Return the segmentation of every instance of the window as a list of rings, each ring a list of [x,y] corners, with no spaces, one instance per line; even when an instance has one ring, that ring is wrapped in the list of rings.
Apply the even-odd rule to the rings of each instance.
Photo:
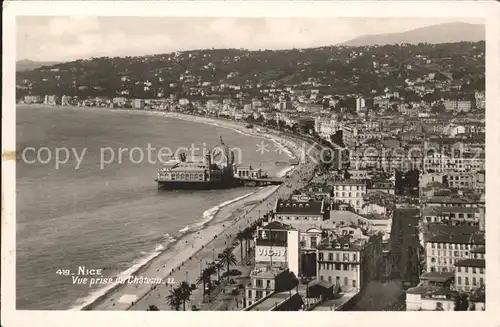
[[[457,271],[460,272],[461,272],[461,267],[459,267],[461,266],[457,267]]]
[[[340,261],[340,253],[336,253],[336,261]]]
[[[317,244],[317,238],[315,237],[311,237],[311,246],[312,248],[316,248]]]
[[[335,270],[340,271],[341,269],[341,264],[339,263],[335,263]]]
[[[480,277],[480,284],[481,286],[484,285],[484,278]]]
[[[256,291],[256,299],[258,299],[262,298],[263,294],[263,292],[261,291]]]
[[[484,274],[484,268],[479,268],[479,272],[480,274]]]
[[[323,254],[321,251],[319,254],[319,260],[322,261],[323,259]]]
[[[333,253],[329,253],[328,255],[328,259],[329,261],[333,261]]]
[[[259,288],[263,287],[263,280],[261,279],[256,279],[256,287],[260,287]]]
[[[344,277],[344,285],[347,286],[348,284],[348,277]]]
[[[466,274],[467,272],[468,274],[468,267],[465,267],[464,269]]]
[[[462,276],[458,276],[457,279],[457,285],[461,285],[462,282],[461,277]]]
[[[469,285],[469,278],[467,277],[465,277],[465,285]]]
[[[321,282],[322,281],[324,280],[324,276],[322,274],[320,277]]]
[[[472,280],[472,285],[475,286],[477,285],[477,282],[476,277],[473,277]]]
[[[331,283],[332,283],[332,276],[328,276],[328,282]]]
[[[353,261],[357,261],[357,256],[354,252],[353,257]]]
[[[349,269],[349,265],[347,264],[343,264],[343,269],[344,271],[348,271]]]
[[[266,288],[270,288],[271,286],[271,280],[266,280]]]
[[[475,274],[476,274],[476,267],[473,267],[472,269],[472,273]]]
[[[353,279],[352,282],[352,287],[355,288],[357,287],[356,282],[357,281]]]

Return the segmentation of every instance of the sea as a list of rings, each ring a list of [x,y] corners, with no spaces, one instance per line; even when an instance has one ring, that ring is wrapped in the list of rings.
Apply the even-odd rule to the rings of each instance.
[[[184,236],[208,225],[221,207],[256,192],[257,188],[240,188],[224,190],[188,191],[159,191],[154,180],[157,168],[161,165],[158,155],[161,148],[165,161],[165,153],[174,152],[181,147],[207,149],[220,144],[221,137],[227,146],[237,150],[236,160],[241,164],[263,169],[271,176],[280,176],[287,167],[275,163],[289,161],[289,154],[276,150],[271,141],[242,132],[211,125],[180,120],[154,115],[144,115],[96,108],[17,107],[16,118],[16,144],[17,148],[16,179],[16,306],[18,310],[60,310],[69,309],[98,294],[102,286],[74,285],[64,272],[80,269],[103,269],[106,276],[116,276],[140,267],[159,251],[166,251],[176,242],[180,242]]]

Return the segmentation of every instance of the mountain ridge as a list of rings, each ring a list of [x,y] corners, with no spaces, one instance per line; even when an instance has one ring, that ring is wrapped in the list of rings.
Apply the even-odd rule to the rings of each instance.
[[[60,63],[62,62],[52,61],[35,61],[27,59],[22,59],[24,60],[20,60],[16,61],[16,72],[19,72],[32,70],[45,66],[50,66],[55,65]]]
[[[415,44],[422,43],[429,43],[433,44],[444,43],[467,42],[475,42],[485,40],[485,27],[481,24],[474,24],[459,22],[453,22],[442,24],[432,25],[397,33],[366,35],[361,36],[339,44],[343,46],[361,46],[384,45],[391,45],[405,43]]]

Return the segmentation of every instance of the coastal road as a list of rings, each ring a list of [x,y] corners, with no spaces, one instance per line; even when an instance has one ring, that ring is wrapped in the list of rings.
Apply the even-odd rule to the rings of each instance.
[[[274,208],[275,201],[279,198],[287,198],[292,194],[293,190],[302,188],[312,176],[313,164],[309,162],[308,164],[301,163],[290,175],[286,182],[277,188],[276,192],[264,199],[246,214],[234,220],[208,226],[202,233],[208,237],[202,237],[201,234],[193,233],[187,237],[184,243],[178,242],[172,251],[160,254],[158,258],[152,261],[149,266],[138,273],[138,275],[150,278],[169,278],[177,283],[186,280],[191,284],[195,283],[199,276],[201,270],[213,261],[213,257],[222,252],[224,248],[232,244],[238,231],[242,230],[265,214],[268,209]],[[100,299],[86,309],[93,310],[146,310],[149,305],[155,305],[161,310],[171,310],[167,304],[165,299],[172,287],[164,283],[155,285],[143,284],[125,284],[106,296]],[[193,305],[199,306],[202,296],[201,285],[193,293],[189,308]],[[237,246],[234,251],[238,259],[240,250]]]

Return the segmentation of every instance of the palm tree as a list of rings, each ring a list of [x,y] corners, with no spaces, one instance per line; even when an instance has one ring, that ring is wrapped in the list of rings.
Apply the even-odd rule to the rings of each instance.
[[[190,285],[185,281],[183,281],[179,286],[181,296],[180,300],[181,299],[183,307],[183,311],[187,310],[186,309],[186,302],[189,301],[193,291]]]
[[[239,231],[236,235],[236,238],[239,240],[240,244],[240,251],[241,263],[243,266],[243,241],[244,239],[246,243],[246,240],[243,231]]]
[[[155,305],[149,305],[147,310],[145,311],[160,311],[158,307]]]
[[[197,281],[197,284],[203,283],[203,301],[207,292],[206,293],[206,288],[207,284],[209,284],[211,280],[211,276],[215,274],[216,272],[216,270],[214,266],[212,265],[210,265],[203,270]]]
[[[232,251],[232,249],[230,248],[226,248],[223,252],[220,261],[227,266],[227,272],[229,272],[230,268],[230,265],[236,265],[237,263],[236,257]],[[228,273],[228,279],[230,277]]]
[[[176,288],[172,290],[170,290],[170,294],[166,297],[167,303],[173,309],[177,311],[179,311],[179,309],[182,303],[182,291],[180,288]]]
[[[224,262],[221,260],[220,260],[215,263],[214,264],[214,265],[217,270],[217,275],[219,282],[221,278],[220,275],[220,271],[223,267],[224,266]]]
[[[247,241],[247,247],[246,252],[247,260],[250,255],[251,247],[251,240],[253,240],[253,235],[255,231],[255,229],[251,227],[245,230],[245,238]]]

